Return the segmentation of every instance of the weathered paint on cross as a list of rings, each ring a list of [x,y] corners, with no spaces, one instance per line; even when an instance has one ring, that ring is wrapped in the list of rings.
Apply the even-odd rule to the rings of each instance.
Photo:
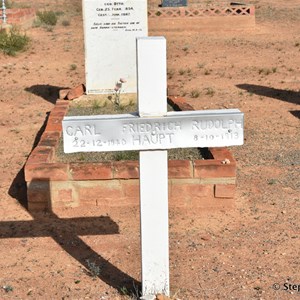
[[[161,37],[137,38],[138,105],[139,109],[139,115],[134,114],[81,117],[65,117],[63,121],[64,151],[68,153],[74,152],[105,151],[140,150],[140,200],[141,222],[142,274],[142,287],[143,299],[154,299],[157,293],[169,294],[169,256],[168,233],[168,182],[167,153],[165,149],[191,147],[216,147],[238,145],[243,145],[243,113],[236,109],[186,112],[167,112],[166,89],[166,40]]]

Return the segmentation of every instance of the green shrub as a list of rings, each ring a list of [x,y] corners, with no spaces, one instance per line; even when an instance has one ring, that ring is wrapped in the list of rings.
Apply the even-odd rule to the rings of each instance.
[[[55,12],[51,11],[45,11],[41,12],[37,12],[37,16],[41,22],[42,24],[54,26],[57,24],[57,14]]]
[[[77,65],[75,64],[71,64],[70,66],[70,70],[73,71],[77,69]]]
[[[5,32],[5,31],[0,32],[0,50],[4,53],[11,56],[15,56],[17,52],[23,51],[26,50],[30,40],[29,39],[25,34],[20,33],[18,29],[14,26],[9,32]]]
[[[6,9],[10,9],[13,8],[13,4],[12,1],[7,1],[5,2],[6,6],[5,4],[6,8]]]
[[[192,90],[190,94],[191,98],[198,98],[200,96],[200,92],[196,89]]]

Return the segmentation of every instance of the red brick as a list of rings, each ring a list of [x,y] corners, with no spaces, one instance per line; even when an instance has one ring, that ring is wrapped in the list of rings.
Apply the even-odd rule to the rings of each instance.
[[[124,196],[127,197],[135,197],[139,198],[140,192],[139,188],[140,188],[139,180],[122,180],[121,185],[122,183],[122,188]]]
[[[58,198],[61,200],[59,201],[66,202],[73,202],[72,193],[72,189],[62,189],[58,191]]]
[[[50,116],[47,123],[45,131],[62,131],[62,121],[63,117],[52,117]]]
[[[68,100],[72,100],[81,96],[85,93],[85,86],[82,84],[80,84],[80,85],[74,88],[70,89],[70,90],[67,95],[66,97]]]
[[[189,104],[188,104],[184,98],[175,96],[168,96],[168,102],[173,106],[175,110],[187,111],[194,110],[194,108]]]
[[[197,181],[187,180],[186,181],[182,180],[171,180],[171,187],[170,196],[173,197],[190,197],[188,198],[197,197],[205,197],[213,195],[213,190],[212,185],[207,184],[203,185],[198,183]]]
[[[193,176],[193,169],[192,162],[188,160],[169,160],[168,163],[168,177],[171,178],[192,178]]]
[[[38,164],[27,164],[25,168],[25,181],[37,180],[48,181],[46,180],[61,181],[68,180],[68,166],[67,164],[59,163],[42,163]]]
[[[53,109],[50,114],[50,117],[53,118],[60,118],[62,120],[66,113],[67,109],[63,107],[63,109]]]
[[[119,197],[121,198],[113,199],[104,199],[106,198],[98,199],[96,200],[97,204],[96,205],[100,207],[102,207],[106,209],[110,207],[122,207],[126,206],[128,207],[132,207],[136,206],[136,209],[138,209],[139,202],[139,198],[137,197]]]
[[[178,86],[176,85],[168,85],[167,88],[167,95],[170,96],[174,96],[176,95],[178,90]]]
[[[50,183],[47,181],[32,181],[28,183],[27,184],[27,194],[28,202],[48,203],[50,200]]]
[[[51,147],[41,146],[37,146],[31,153],[26,163],[26,165],[32,164],[47,163],[51,162],[53,158],[54,153],[54,149]]]
[[[60,136],[61,134],[60,132],[54,131],[53,132],[47,131],[48,132],[44,132],[40,139],[39,146],[41,146],[56,147],[58,145]]]
[[[236,175],[236,165],[234,164],[224,164],[223,165],[221,161],[207,160],[195,160],[194,163],[194,177],[197,178],[210,178],[231,177],[235,177]]]
[[[118,162],[114,162],[113,165],[113,177],[117,179],[135,179],[139,178],[139,162],[137,161],[120,161]]]
[[[216,184],[215,187],[215,197],[218,198],[234,198],[236,187],[236,185],[232,184]]]
[[[69,107],[70,104],[69,101],[60,99],[58,99],[55,104],[55,107]]]
[[[69,108],[69,106],[63,105],[56,105],[51,111],[51,115],[58,112],[60,113],[60,115],[57,116],[61,116],[61,113],[62,113],[66,114]]]
[[[214,159],[217,160],[224,161],[225,159],[229,159],[231,164],[235,164],[236,162],[230,151],[226,148],[209,148],[210,151]]]
[[[169,199],[170,206],[181,207],[188,207],[191,209],[198,207],[205,207],[209,206],[211,201],[214,199],[213,190],[213,184],[208,185],[208,184],[204,185],[193,183],[195,184],[188,183],[184,184],[179,182],[178,184],[172,184],[171,189],[169,195]]]
[[[79,206],[79,202],[77,198],[74,194],[72,189],[70,188],[65,188],[57,189],[57,186],[55,189],[51,190],[51,208],[68,207],[74,207]]]
[[[94,201],[104,201],[104,202],[109,200],[118,201],[118,199],[123,197],[123,193],[121,185],[118,181],[105,181],[107,182],[93,181],[95,182],[90,182],[87,184],[83,186],[77,186],[78,192],[78,199],[80,199],[80,202],[83,203]]]
[[[110,163],[71,163],[70,166],[70,173],[73,179],[76,180],[89,180],[108,179],[112,179],[113,177],[112,168],[112,164]]]
[[[34,202],[28,202],[28,209],[30,212],[34,212],[34,211],[38,212],[45,211],[49,209],[48,204],[49,203],[43,202],[44,203]]]

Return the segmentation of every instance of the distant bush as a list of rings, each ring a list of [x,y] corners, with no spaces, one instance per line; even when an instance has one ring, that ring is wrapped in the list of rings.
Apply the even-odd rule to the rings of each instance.
[[[13,8],[13,3],[10,1],[6,1],[5,5],[6,3],[5,7],[6,6],[7,9],[9,9]]]
[[[41,12],[37,12],[37,16],[41,23],[46,25],[55,26],[57,23],[58,18],[56,13],[52,11],[45,11]]]
[[[11,56],[15,56],[17,52],[24,51],[27,47],[29,43],[30,39],[24,34],[20,33],[18,29],[14,26],[9,32],[1,31],[0,34],[0,50],[4,53]]]

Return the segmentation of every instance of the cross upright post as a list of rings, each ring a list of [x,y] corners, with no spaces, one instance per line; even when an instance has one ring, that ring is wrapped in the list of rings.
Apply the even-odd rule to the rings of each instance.
[[[169,296],[169,254],[168,231],[168,165],[167,150],[152,150],[148,151],[140,151],[140,203],[141,237],[142,273],[142,299],[154,299],[156,293],[162,293]],[[161,117],[167,115],[167,97],[166,93],[167,89],[166,66],[166,40],[162,37],[148,37],[144,38],[137,38],[138,107],[140,117]],[[155,135],[156,131],[151,133]]]

